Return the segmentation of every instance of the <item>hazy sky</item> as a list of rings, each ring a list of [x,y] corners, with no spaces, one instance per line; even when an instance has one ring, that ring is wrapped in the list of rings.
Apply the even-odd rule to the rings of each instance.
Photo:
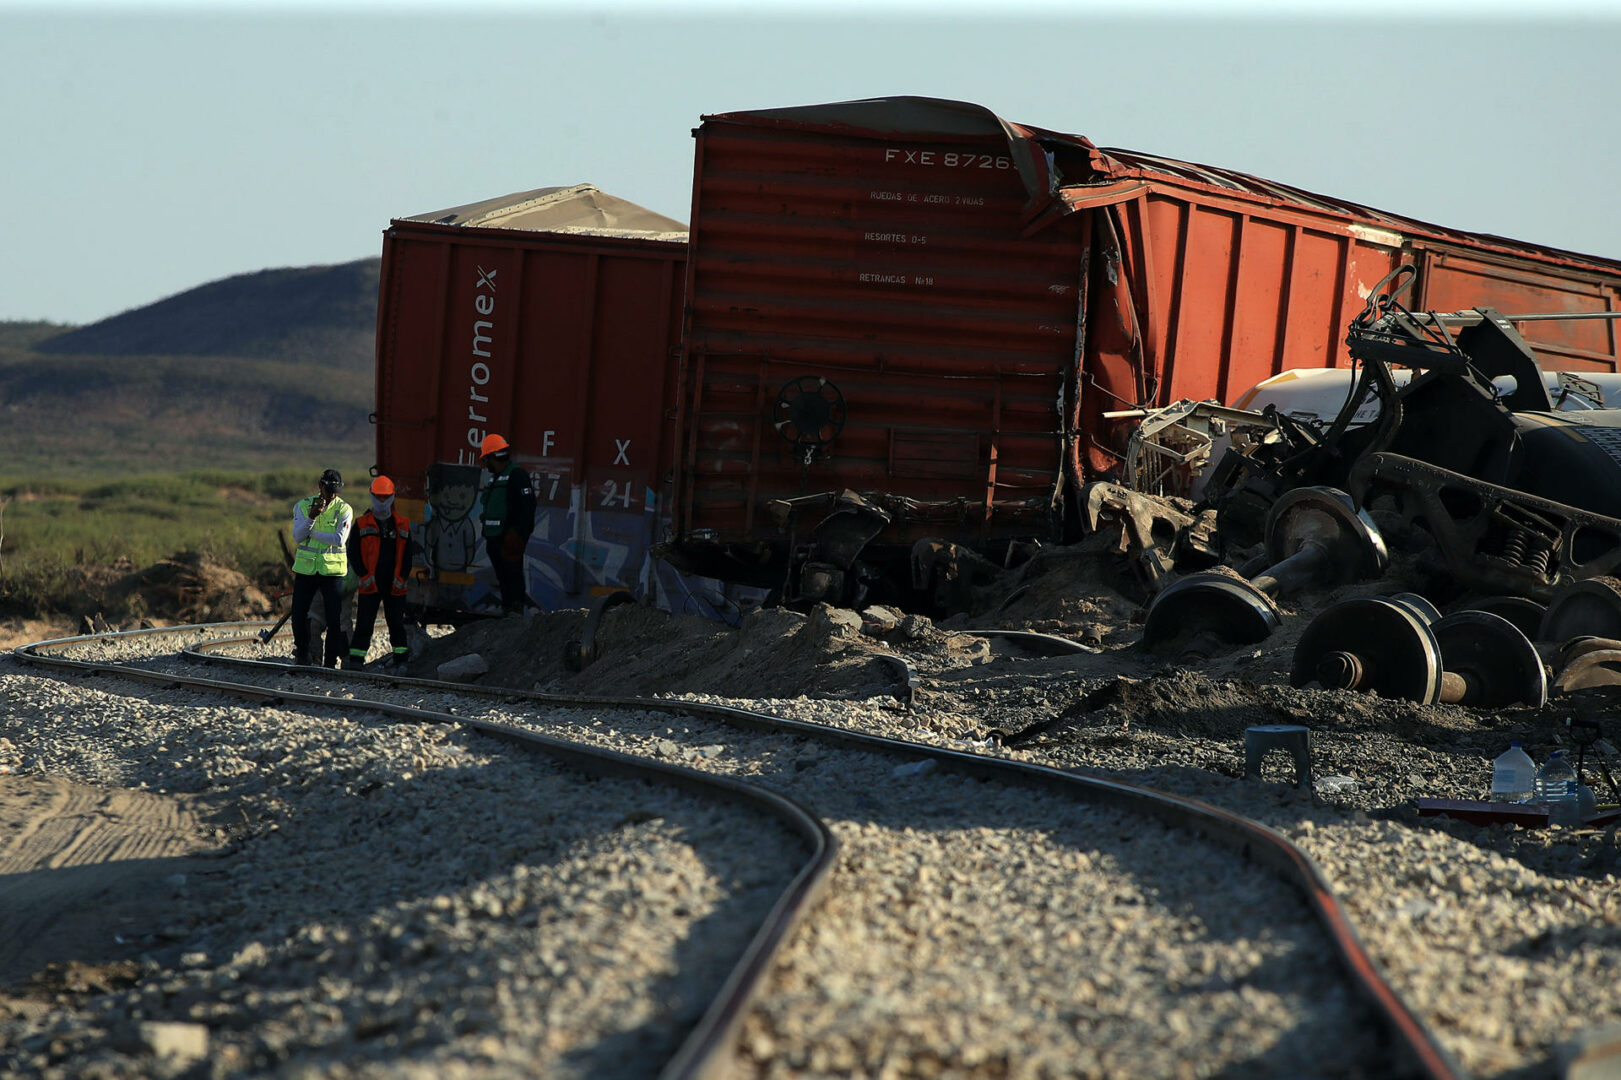
[[[985,3],[909,0],[807,4],[560,5],[333,2],[310,6],[189,3],[163,9],[122,3],[26,5],[0,0],[0,318],[89,322],[219,278],[265,268],[340,262],[378,254],[388,220],[530,188],[586,182],[680,220],[689,219],[693,129],[705,113],[909,94],[965,99],[1018,122],[1085,135],[1097,142],[1242,171],[1435,223],[1621,259],[1621,141],[1615,128],[1621,3],[1287,2]]]

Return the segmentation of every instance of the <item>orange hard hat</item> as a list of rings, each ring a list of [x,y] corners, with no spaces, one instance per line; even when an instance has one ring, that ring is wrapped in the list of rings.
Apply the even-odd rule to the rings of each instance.
[[[486,436],[482,442],[479,453],[481,457],[504,452],[509,449],[509,444],[501,435],[492,433]]]
[[[373,480],[370,489],[371,494],[383,498],[395,495],[395,486],[391,479],[385,475],[380,475]]]

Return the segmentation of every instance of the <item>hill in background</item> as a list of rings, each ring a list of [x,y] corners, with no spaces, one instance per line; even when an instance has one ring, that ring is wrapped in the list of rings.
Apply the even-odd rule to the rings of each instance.
[[[43,322],[0,322],[0,483],[94,472],[112,475],[179,472],[197,468],[259,471],[306,467],[321,461],[370,464],[375,441],[372,425],[374,345],[380,260],[373,258],[340,265],[270,270],[223,279],[77,329]]]
[[[222,279],[35,343],[34,351],[48,355],[237,357],[372,371],[381,260],[372,258],[338,265],[266,270]]]
[[[40,342],[76,329],[73,325],[41,321],[0,321],[0,350],[9,349],[29,349]]]

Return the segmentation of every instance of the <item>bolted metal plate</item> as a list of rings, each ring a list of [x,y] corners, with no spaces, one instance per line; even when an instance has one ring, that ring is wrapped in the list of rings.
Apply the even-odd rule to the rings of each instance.
[[[1354,657],[1360,667],[1360,679],[1354,690],[1429,704],[1439,700],[1442,671],[1440,649],[1428,625],[1409,607],[1384,597],[1360,597],[1342,602],[1320,613],[1307,627],[1296,646],[1290,682],[1299,687],[1318,681],[1319,668],[1340,653]]]
[[[1531,640],[1508,620],[1485,611],[1463,610],[1449,615],[1433,623],[1430,628],[1440,647],[1444,671],[1464,676],[1471,690],[1462,704],[1486,708],[1518,704],[1542,706],[1547,699],[1547,673],[1541,658]]]

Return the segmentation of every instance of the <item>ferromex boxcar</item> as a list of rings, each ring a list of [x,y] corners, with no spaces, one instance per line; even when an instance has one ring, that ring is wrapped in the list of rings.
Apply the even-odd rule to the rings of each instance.
[[[641,596],[656,588],[648,547],[660,534],[674,430],[667,403],[673,396],[687,237],[683,225],[585,185],[537,190],[393,221],[385,235],[377,345],[377,469],[396,480],[402,509],[418,522],[430,580],[416,585],[416,600],[431,609],[473,611],[489,605],[494,582],[477,531],[478,445],[492,431],[511,442],[515,460],[534,476],[539,490],[536,529],[526,553],[526,579],[531,599],[546,608],[576,606],[603,592],[626,587]],[[665,601],[678,610],[691,605],[676,597]]]
[[[1016,539],[1064,535],[1066,494],[1116,466],[1124,435],[1104,414],[1188,398],[1228,401],[1281,369],[1347,365],[1345,330],[1375,284],[1402,261],[1419,267],[1417,305],[1435,309],[1491,304],[1506,312],[1615,310],[1621,288],[1621,263],[1430,226],[1225,170],[1093,146],[1087,139],[1006,122],[977,105],[921,98],[896,98],[708,116],[698,131],[681,387],[672,558],[695,571],[783,586],[789,598],[851,601],[878,563],[892,581],[910,556],[913,586],[925,585],[921,559],[932,537],[992,553]],[[1549,368],[1615,369],[1618,355],[1613,322],[1529,323],[1527,335]]]

